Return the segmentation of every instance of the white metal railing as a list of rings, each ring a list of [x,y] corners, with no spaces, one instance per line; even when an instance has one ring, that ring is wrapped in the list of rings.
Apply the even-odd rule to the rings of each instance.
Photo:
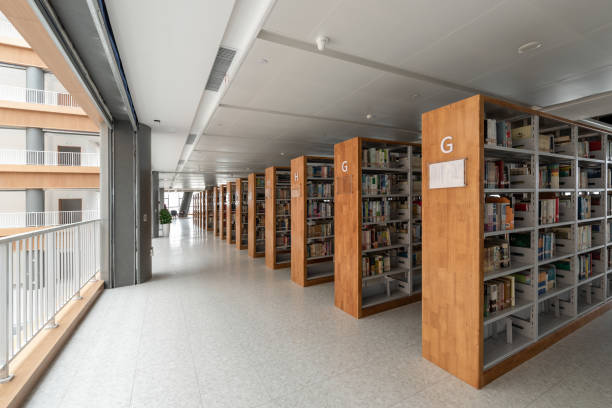
[[[73,166],[100,167],[99,153],[66,152],[50,151],[16,150],[0,150],[0,164],[24,165],[28,164],[33,165],[64,166]]]
[[[36,227],[42,227],[55,226],[75,223],[77,222],[93,220],[99,218],[99,214],[98,210],[86,210],[82,211],[57,211],[35,212],[10,212],[0,213],[0,228],[13,228]]]
[[[0,36],[19,39],[23,40],[23,38],[17,29],[13,26],[11,22],[4,18],[0,18]]]
[[[22,87],[1,84],[0,87],[0,99],[17,102],[24,102],[57,106],[80,107],[69,93],[56,92]]]
[[[100,239],[100,220],[92,220],[8,237],[0,238],[0,383],[9,380],[9,364],[18,353],[46,326],[50,328],[55,327],[55,315],[73,298],[80,299],[80,289],[99,272],[100,259],[99,247]]]

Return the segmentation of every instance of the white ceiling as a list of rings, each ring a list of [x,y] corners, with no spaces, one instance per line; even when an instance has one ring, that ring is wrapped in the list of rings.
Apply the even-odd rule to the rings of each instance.
[[[198,188],[273,165],[288,165],[291,158],[304,154],[332,155],[334,143],[356,136],[363,136],[412,140],[420,128],[420,114],[481,91],[531,105],[546,106],[587,98],[556,109],[555,113],[576,119],[612,112],[612,97],[607,95],[591,102],[587,97],[612,90],[612,7],[609,0],[591,0],[587,3],[573,0],[309,0],[278,0],[263,26],[264,32],[280,35],[281,41],[264,36],[255,41],[210,120],[198,121],[198,131],[204,130],[182,170],[204,174],[199,178],[189,175],[174,178],[174,187]],[[229,10],[214,2],[216,8],[182,0],[178,7],[174,1],[163,20],[176,19],[173,24],[165,24],[175,42],[172,50],[161,49],[151,41],[134,41],[134,47],[144,42],[151,52],[188,62],[150,70],[151,59],[127,70],[139,117],[166,102],[175,105],[166,112],[186,123],[192,120],[202,93],[195,85],[205,83],[208,73],[208,41],[203,45],[186,37],[179,41],[172,35],[178,32],[193,34],[196,28],[179,28],[183,23],[178,15],[181,8],[202,26],[215,25],[215,35],[224,30],[216,25],[229,17]],[[174,81],[183,83],[170,98],[156,99],[154,91],[147,91],[158,75],[168,75],[165,69],[171,69]],[[162,147],[168,160],[161,169],[174,169],[181,146],[170,153],[170,146]],[[319,34],[329,36],[328,53],[315,52],[314,41]],[[522,55],[517,54],[518,47],[531,41],[542,41],[542,48]],[[132,77],[142,75],[139,86],[132,85]],[[413,74],[426,75],[434,80],[426,80]],[[189,48],[189,55],[183,55],[181,48]],[[159,13],[158,7],[146,14]],[[121,39],[116,31],[122,56]]]
[[[105,0],[107,8],[139,122],[152,127],[153,168],[157,170],[174,170],[193,121],[221,40],[223,36],[233,8],[234,0],[217,1],[213,0],[128,0]],[[155,123],[155,119],[162,121],[159,125]]]

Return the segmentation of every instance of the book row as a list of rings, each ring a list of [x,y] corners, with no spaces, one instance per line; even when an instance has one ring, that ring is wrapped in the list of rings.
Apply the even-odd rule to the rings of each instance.
[[[307,204],[307,217],[333,217],[333,205],[332,203],[317,201],[308,201]]]
[[[334,176],[333,166],[316,166],[312,165],[314,166],[307,166],[307,175],[310,179],[310,177],[315,178],[333,178]]]
[[[322,198],[333,198],[334,192],[332,183],[309,183],[307,186],[307,191],[308,197]]]
[[[306,245],[306,256],[308,257],[331,256],[333,253],[333,241],[324,241],[320,242],[312,243]]]

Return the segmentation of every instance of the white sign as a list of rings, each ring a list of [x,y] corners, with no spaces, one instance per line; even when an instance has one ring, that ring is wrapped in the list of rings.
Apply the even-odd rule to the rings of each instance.
[[[465,159],[458,159],[444,162],[429,164],[429,189],[451,188],[458,187],[466,187],[465,178]]]
[[[452,152],[453,150],[453,145],[452,141],[453,137],[451,136],[445,136],[441,141],[440,147],[442,152],[447,154]]]
[[[347,161],[343,161],[341,165],[341,168],[343,172],[347,173],[348,171],[348,163]]]

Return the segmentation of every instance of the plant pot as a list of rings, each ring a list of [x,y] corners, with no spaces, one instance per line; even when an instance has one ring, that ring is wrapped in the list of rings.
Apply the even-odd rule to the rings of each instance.
[[[171,224],[169,223],[165,224],[162,224],[162,236],[164,237],[168,237],[170,232],[170,228]]]

